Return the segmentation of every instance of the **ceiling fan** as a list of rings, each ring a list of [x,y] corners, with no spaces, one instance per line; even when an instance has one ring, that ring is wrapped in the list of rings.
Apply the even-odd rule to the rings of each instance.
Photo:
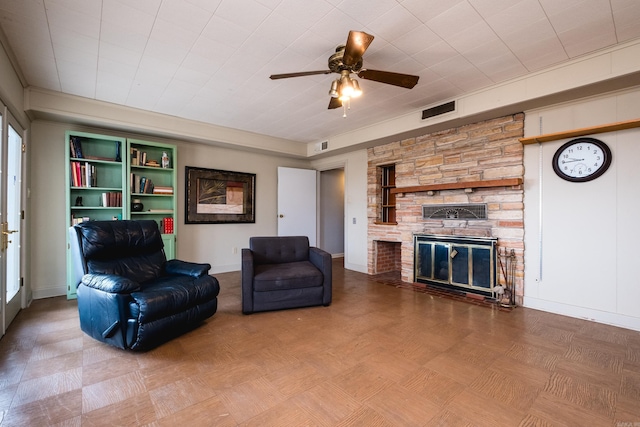
[[[351,98],[360,96],[362,92],[356,79],[352,78],[350,74],[355,74],[360,78],[411,89],[417,84],[419,76],[410,75],[385,71],[374,70],[363,68],[363,55],[375,37],[364,32],[350,31],[348,37],[346,45],[339,45],[334,53],[328,59],[328,70],[312,71],[270,75],[271,80],[322,74],[339,73],[340,77],[333,81],[329,93],[331,97],[328,109],[333,109],[341,107],[345,107],[344,117],[346,117],[346,110],[350,104]]]

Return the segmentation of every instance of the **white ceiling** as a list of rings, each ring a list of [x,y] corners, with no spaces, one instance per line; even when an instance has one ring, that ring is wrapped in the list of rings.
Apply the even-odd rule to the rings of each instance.
[[[198,121],[303,142],[315,142],[432,105],[608,47],[640,37],[640,0],[629,0],[0,0],[0,24],[27,85]],[[411,90],[360,79],[363,96],[353,101],[347,118],[342,117],[342,109],[328,110],[330,84],[336,75],[311,76],[272,81],[267,77],[272,74],[327,69],[327,60],[337,45],[345,43],[349,30],[365,31],[376,37],[364,56],[364,67],[421,76],[418,85]]]

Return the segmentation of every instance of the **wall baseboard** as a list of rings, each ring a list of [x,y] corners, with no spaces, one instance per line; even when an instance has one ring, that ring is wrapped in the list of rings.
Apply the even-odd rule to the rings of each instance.
[[[640,331],[640,318],[628,316],[622,314],[607,312],[581,307],[524,296],[523,305],[524,307],[553,313],[610,325],[638,331]]]
[[[32,296],[33,300],[62,296],[66,296],[67,292],[66,291],[66,286],[53,286],[36,289],[32,290]]]

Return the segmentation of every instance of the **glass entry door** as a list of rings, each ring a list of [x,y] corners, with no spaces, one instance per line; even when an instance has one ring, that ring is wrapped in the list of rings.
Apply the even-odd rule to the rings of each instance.
[[[21,256],[22,244],[22,200],[23,132],[20,126],[12,118],[5,108],[3,108],[0,159],[0,217],[1,233],[0,256],[0,274],[2,306],[2,335],[23,305],[22,291]]]

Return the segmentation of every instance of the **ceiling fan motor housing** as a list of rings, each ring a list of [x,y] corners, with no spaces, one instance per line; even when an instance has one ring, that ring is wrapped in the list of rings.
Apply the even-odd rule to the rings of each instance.
[[[328,67],[332,72],[339,73],[344,70],[347,70],[353,73],[357,73],[361,69],[363,65],[363,60],[361,57],[356,64],[351,67],[348,66],[343,63],[343,58],[345,49],[345,45],[340,45],[336,47],[336,52],[329,57],[328,62]]]

